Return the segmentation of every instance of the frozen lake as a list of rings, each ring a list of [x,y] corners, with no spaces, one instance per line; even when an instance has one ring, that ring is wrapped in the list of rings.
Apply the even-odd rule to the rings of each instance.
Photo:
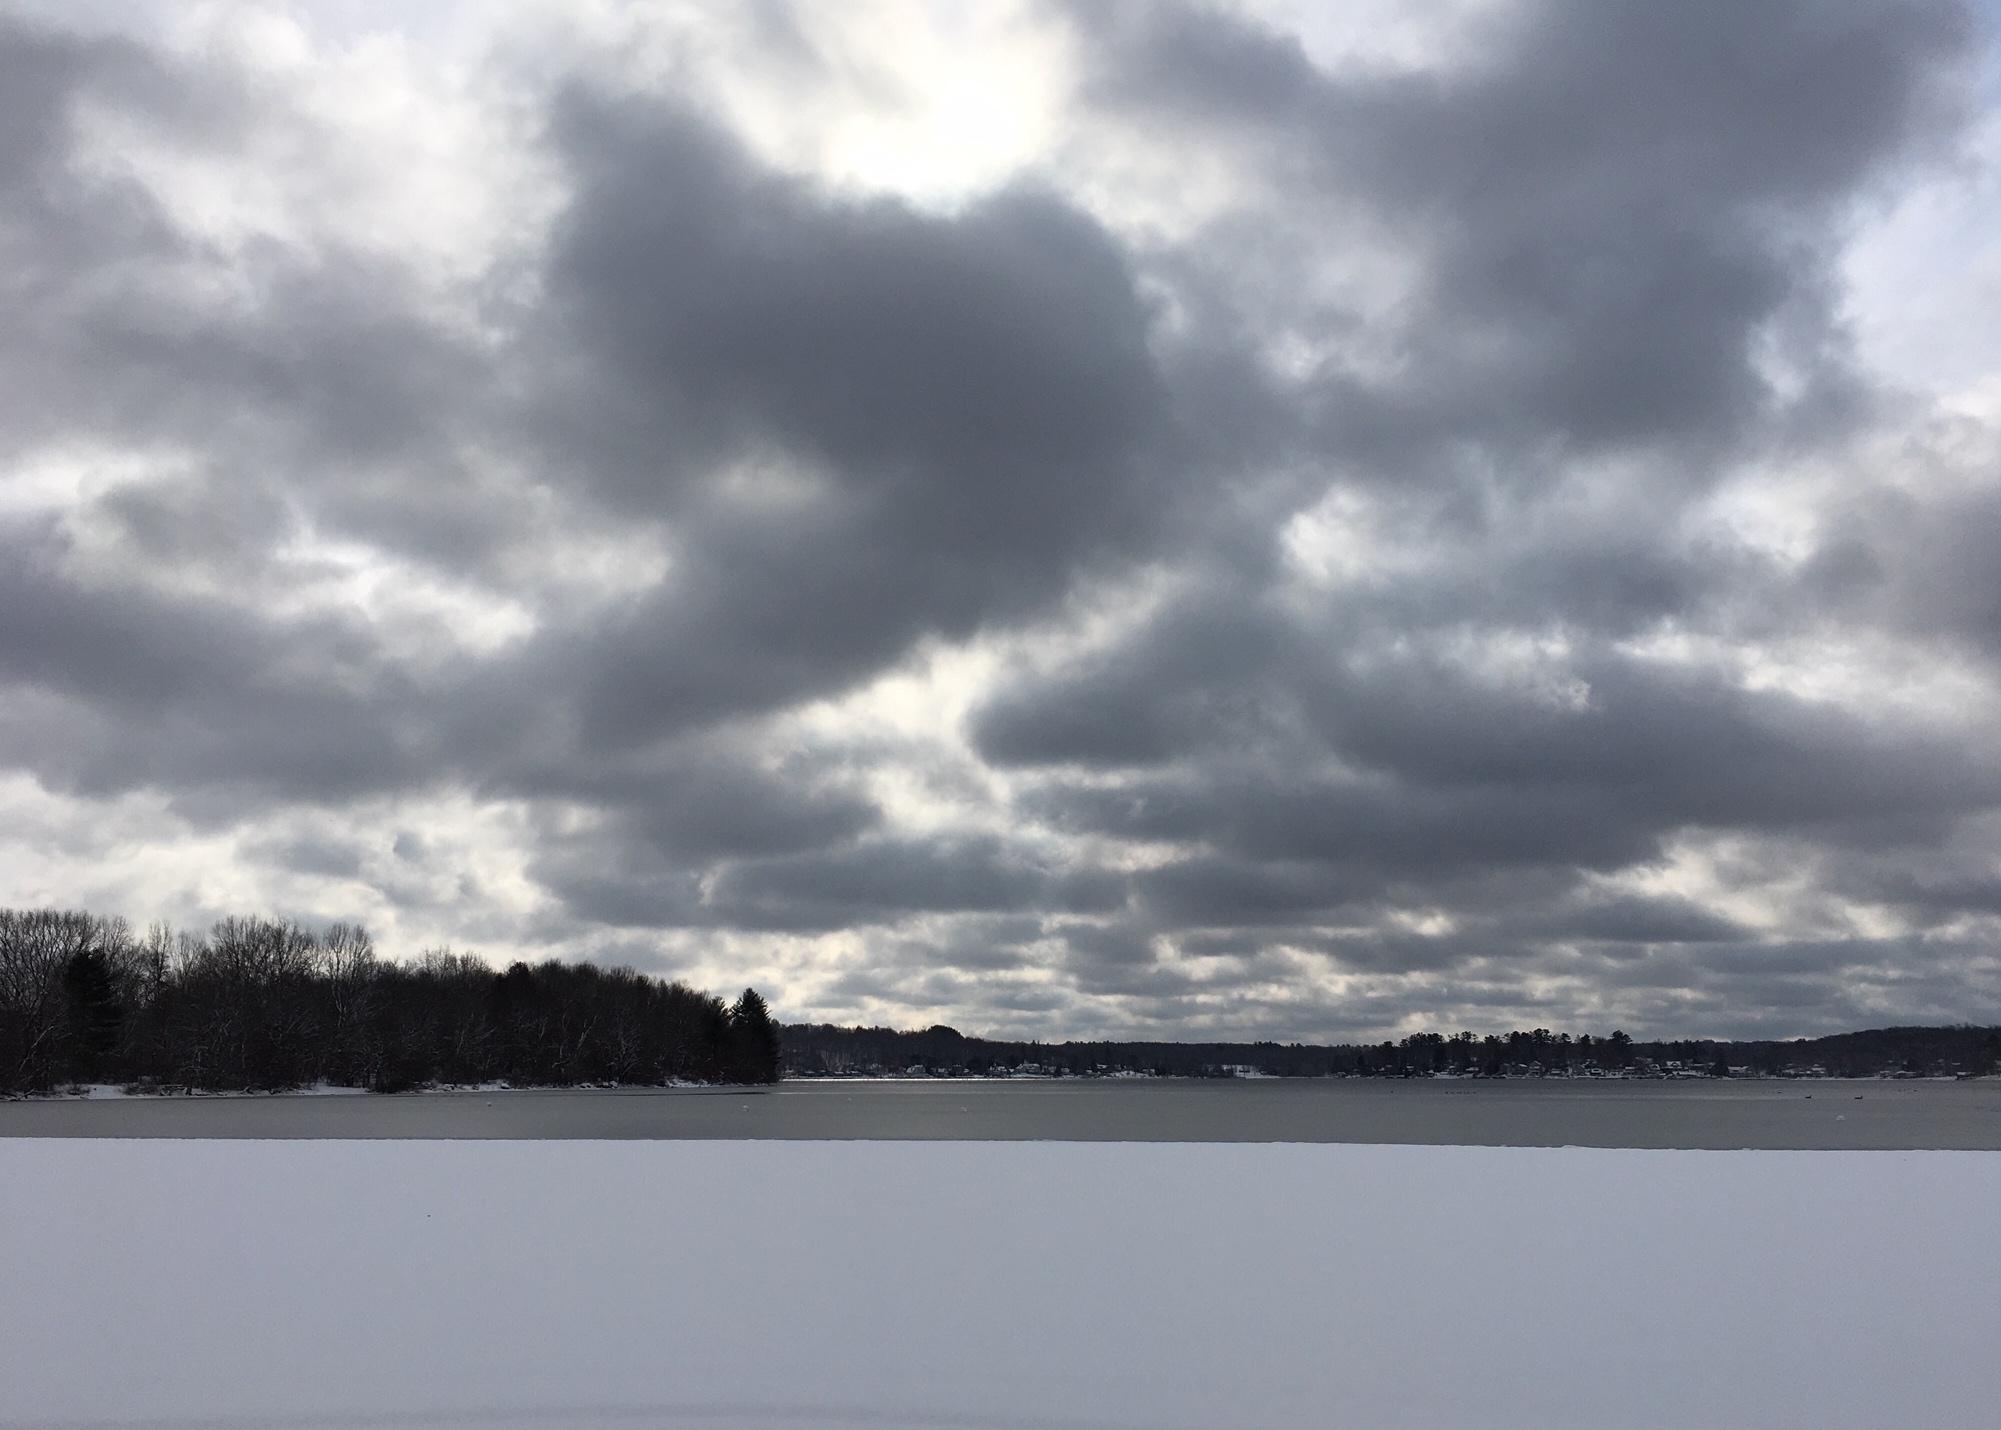
[[[1788,1150],[2001,1150],[2001,1079],[1972,1082],[1862,1081],[1515,1081],[1456,1080],[1028,1081],[798,1081],[770,1089],[664,1089],[451,1092],[379,1096],[286,1096],[0,1102],[0,1136],[408,1139],[682,1139],[1264,1142]]]
[[[1296,1426],[1615,1425],[1643,1430],[1735,1427],[1991,1426],[2001,1398],[2000,1154],[1974,1152],[1691,1152],[1501,1148],[946,1142],[211,1141],[0,1139],[0,1427],[177,1430],[683,1430],[1241,1430]]]

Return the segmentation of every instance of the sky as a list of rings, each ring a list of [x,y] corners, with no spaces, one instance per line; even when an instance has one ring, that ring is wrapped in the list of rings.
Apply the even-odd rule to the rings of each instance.
[[[722,991],[755,982],[781,1017],[1053,1037],[1349,1039],[1532,1026],[1670,1036],[1802,1036],[1867,1025],[2001,1021],[2001,107],[1993,9],[1922,0],[1451,0],[1241,4],[226,3],[0,0],[0,904],[68,906],[197,928],[227,913],[364,921],[384,950],[618,962]]]

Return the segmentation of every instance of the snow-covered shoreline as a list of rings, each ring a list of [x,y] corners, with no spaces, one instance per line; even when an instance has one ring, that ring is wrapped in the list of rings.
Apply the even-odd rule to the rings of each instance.
[[[733,1088],[744,1085],[677,1080],[661,1083],[635,1084],[523,1084],[504,1082],[426,1085],[393,1093],[379,1093],[369,1088],[322,1083],[294,1088],[264,1089],[228,1089],[143,1087],[114,1084],[80,1084],[34,1092],[19,1092],[8,1095],[13,1101],[81,1101],[198,1099],[381,1096],[403,1097],[416,1093],[473,1093],[611,1091],[644,1091]]]
[[[88,1101],[240,1097],[307,1097],[368,1095],[368,1089],[322,1083],[305,1087],[273,1090],[219,1090],[188,1088],[142,1088],[116,1084],[81,1084],[41,1091],[12,1094],[16,1099],[30,1101]]]
[[[1557,1424],[1857,1426],[1981,1423],[2001,1393],[2000,1154],[1608,1151],[1284,1144],[380,1142],[0,1140],[0,1425],[154,1418],[441,1417],[498,1406],[526,1425],[604,1425],[608,1406],[675,1424],[905,1424],[956,1413],[972,1423],[1172,1426],[1465,1423],[1500,1413]],[[876,1418],[785,1418],[799,1405],[855,1408]]]

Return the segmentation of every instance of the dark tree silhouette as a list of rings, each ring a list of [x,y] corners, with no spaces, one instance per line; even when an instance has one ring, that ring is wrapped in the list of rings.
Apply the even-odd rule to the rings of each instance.
[[[66,1005],[67,1076],[80,1081],[95,1081],[107,1072],[107,1063],[118,1048],[124,1021],[124,1008],[109,959],[101,948],[92,944],[72,952],[64,967],[63,982]]]
[[[733,1081],[748,1083],[772,1083],[778,1081],[780,1064],[780,1034],[770,1015],[767,1003],[754,989],[746,987],[730,1010],[728,1034],[729,1058],[728,1074]]]
[[[156,926],[140,941],[122,923],[75,912],[0,910],[0,1093],[95,1079],[206,1089],[279,1089],[324,1082],[391,1092],[435,1083],[620,1084],[775,1080],[778,1036],[762,999],[748,989],[732,1010],[712,995],[631,971],[555,962],[513,964],[502,974],[472,955],[435,949],[409,965],[379,958],[364,929],[345,923],[318,932],[289,921],[227,918],[201,936]]]
[[[97,919],[83,912],[48,910],[0,910],[0,1092],[15,1087],[44,1088],[66,1073],[71,1027],[65,976],[73,958],[89,949],[107,950],[130,937],[120,922]]]
[[[1124,1073],[1192,1077],[1230,1076],[1246,1067],[1264,1075],[1408,1077],[1436,1074],[1519,1077],[1596,1075],[1729,1076],[1731,1068],[1778,1076],[1973,1075],[2001,1070],[2001,1029],[1973,1026],[1891,1028],[1833,1035],[1812,1040],[1728,1042],[1709,1040],[1638,1042],[1620,1030],[1604,1037],[1535,1030],[1478,1036],[1466,1031],[1446,1037],[1428,1031],[1368,1046],[1207,1042],[1071,1042],[1050,1044],[969,1037],[942,1025],[916,1031],[796,1023],[781,1028],[785,1069],[803,1075],[922,1073],[947,1076],[1029,1072],[1067,1076]]]

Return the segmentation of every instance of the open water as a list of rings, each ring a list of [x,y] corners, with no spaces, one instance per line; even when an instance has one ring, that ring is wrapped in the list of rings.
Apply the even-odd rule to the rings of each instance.
[[[2001,1149],[2001,1078],[1973,1081],[1267,1080],[1063,1080],[793,1081],[774,1088],[458,1091],[375,1096],[254,1096],[0,1101],[0,1136],[237,1138],[482,1139],[937,1139],[1017,1141],[1282,1142],[1725,1149]]]

